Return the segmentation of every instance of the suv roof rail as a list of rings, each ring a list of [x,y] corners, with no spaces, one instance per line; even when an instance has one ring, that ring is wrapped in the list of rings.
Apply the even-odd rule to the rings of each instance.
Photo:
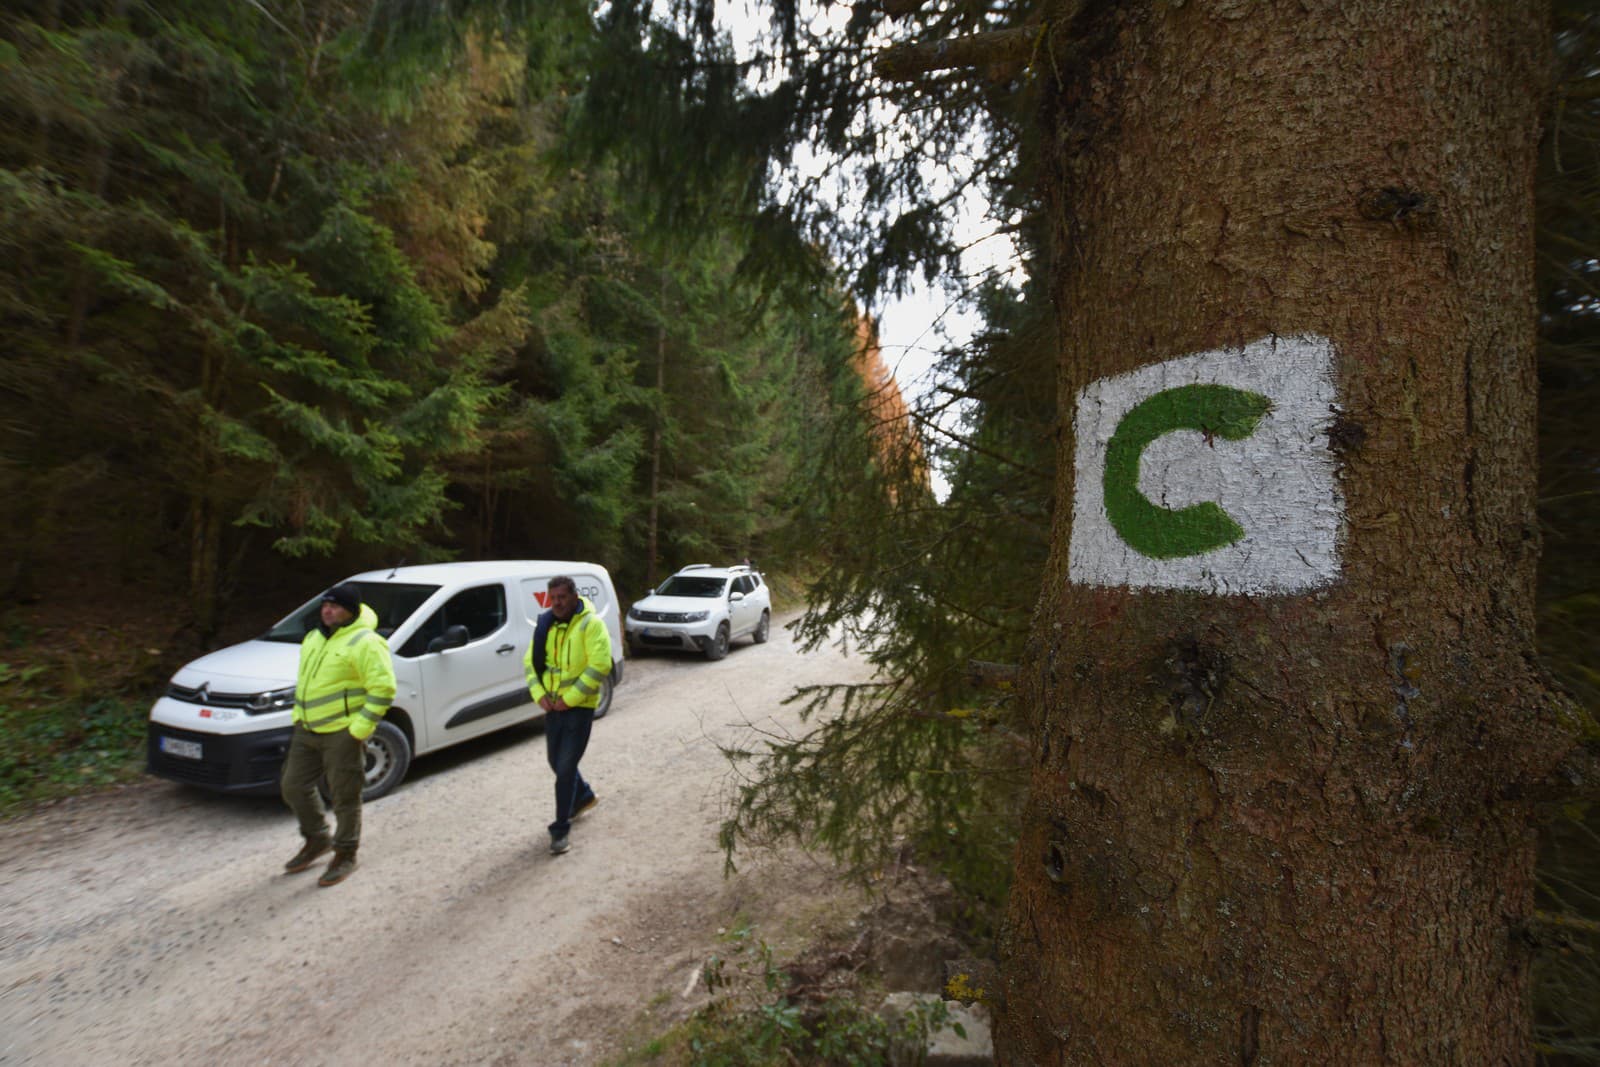
[[[752,572],[753,568],[745,564],[736,564],[724,568],[731,573],[741,572],[746,573]]]
[[[711,565],[704,563],[688,564],[680,568],[679,572],[700,569],[709,569]]]

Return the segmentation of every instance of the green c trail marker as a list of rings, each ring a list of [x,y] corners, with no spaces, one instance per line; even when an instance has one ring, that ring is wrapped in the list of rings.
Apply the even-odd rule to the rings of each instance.
[[[1175,510],[1154,505],[1139,489],[1140,461],[1148,444],[1176,430],[1190,430],[1234,441],[1249,437],[1272,405],[1268,397],[1223,385],[1189,385],[1162,391],[1138,403],[1120,422],[1106,448],[1103,484],[1105,511],[1117,533],[1133,548],[1151,558],[1164,559],[1197,555],[1234,543],[1244,536],[1245,528],[1211,500]]]

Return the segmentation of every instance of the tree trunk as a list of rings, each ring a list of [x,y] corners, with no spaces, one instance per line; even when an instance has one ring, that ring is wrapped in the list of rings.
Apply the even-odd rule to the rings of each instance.
[[[220,544],[222,525],[208,485],[194,487],[189,496],[190,549],[189,554],[189,603],[196,639],[202,647],[206,647],[218,628],[219,618],[218,607]]]
[[[664,389],[667,343],[665,324],[666,306],[666,280],[664,274],[660,284],[660,309],[662,324],[658,326],[655,374],[655,397],[657,406],[652,419],[650,454],[650,473],[648,497],[646,564],[646,588],[653,590],[657,583],[660,475],[666,402]]]
[[[194,447],[196,454],[194,484],[188,487],[189,565],[189,604],[197,639],[202,647],[207,646],[218,630],[223,521],[215,496],[214,480],[223,463],[213,431],[202,423],[195,427]],[[200,398],[205,410],[218,410],[221,387],[219,361],[209,350],[201,354],[200,373]]]
[[[1053,545],[1027,665],[1036,759],[1004,939],[997,1049],[1004,1064],[1530,1063],[1527,952],[1518,927],[1532,911],[1533,835],[1522,790],[1552,769],[1568,742],[1533,656],[1535,405],[1532,185],[1550,30],[1540,5],[1484,0],[1145,3],[1091,4],[1072,32],[1081,49],[1055,61],[1044,129],[1061,335],[1062,445]],[[1210,499],[1240,521],[1235,532],[1177,527]],[[1256,386],[1217,385],[1248,364]]]

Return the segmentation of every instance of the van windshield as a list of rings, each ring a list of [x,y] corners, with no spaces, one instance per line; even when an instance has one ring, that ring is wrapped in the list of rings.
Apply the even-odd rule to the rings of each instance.
[[[722,594],[727,578],[693,577],[677,575],[667,580],[657,591],[659,595],[681,597],[715,598]]]
[[[350,583],[361,589],[363,602],[374,610],[378,618],[378,632],[386,638],[408,619],[440,586],[434,585],[366,581]],[[276,624],[259,639],[267,641],[299,644],[307,633],[319,623],[321,598],[319,594]]]

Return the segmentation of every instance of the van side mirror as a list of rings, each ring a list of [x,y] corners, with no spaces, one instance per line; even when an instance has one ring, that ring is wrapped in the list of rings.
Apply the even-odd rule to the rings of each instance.
[[[426,647],[429,653],[440,652],[455,648],[463,647],[469,641],[469,630],[463,625],[458,624],[447,627],[443,635],[433,638]]]

